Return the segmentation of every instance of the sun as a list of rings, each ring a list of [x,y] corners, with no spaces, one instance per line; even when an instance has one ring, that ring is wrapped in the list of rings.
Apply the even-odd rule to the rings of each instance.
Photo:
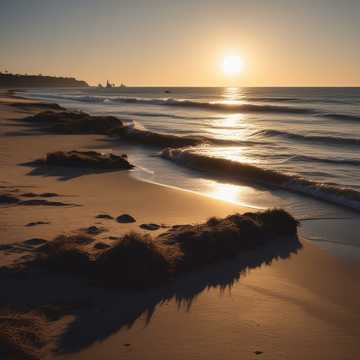
[[[240,74],[243,68],[243,62],[240,56],[232,55],[230,56],[225,56],[223,59],[223,70],[224,74],[229,75],[235,75]]]

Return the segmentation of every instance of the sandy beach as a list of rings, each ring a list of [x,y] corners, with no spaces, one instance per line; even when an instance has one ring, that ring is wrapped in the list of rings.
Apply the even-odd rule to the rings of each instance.
[[[360,357],[359,307],[360,303],[359,267],[355,264],[348,264],[301,238],[301,246],[294,251],[281,253],[270,259],[261,253],[256,266],[239,267],[235,260],[217,264],[213,267],[187,273],[168,288],[131,292],[102,289],[89,290],[89,302],[61,317],[47,318],[42,330],[46,333],[47,344],[40,358],[69,360],[128,359],[355,359]],[[0,245],[15,245],[16,251],[0,250],[0,266],[9,266],[32,253],[22,245],[29,239],[43,239],[49,241],[61,234],[69,234],[94,226],[105,230],[95,237],[98,242],[111,244],[111,237],[116,238],[131,230],[156,236],[175,225],[203,223],[212,216],[223,218],[231,214],[255,210],[195,193],[141,181],[132,177],[131,171],[87,171],[76,169],[40,169],[28,164],[50,152],[76,150],[91,150],[107,141],[107,136],[90,134],[73,135],[49,134],[38,132],[17,120],[48,109],[46,104],[4,93],[0,96],[0,185],[2,191],[26,200],[26,193],[40,194],[49,193],[56,194],[55,200],[66,206],[40,206],[0,205]],[[1,313],[17,307],[11,301],[16,297],[23,298],[32,291],[31,282],[20,278],[18,283],[9,282],[2,292]],[[137,220],[132,223],[120,223],[110,219],[96,218],[100,214],[107,214],[114,218],[122,214],[129,214]],[[80,292],[78,280],[67,283],[68,292],[64,299]],[[149,231],[138,226],[149,223],[159,225],[159,230]],[[54,299],[44,289],[38,296],[51,303]],[[23,304],[17,310],[32,316],[31,310]],[[63,287],[62,280],[55,278]]]

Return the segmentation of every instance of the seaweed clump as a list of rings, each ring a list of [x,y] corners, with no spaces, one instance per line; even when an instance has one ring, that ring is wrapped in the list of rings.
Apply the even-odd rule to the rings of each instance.
[[[114,132],[120,134],[124,128],[123,122],[119,119],[113,116],[93,116],[83,112],[55,111],[44,111],[26,118],[23,121],[38,128],[43,131],[60,134],[104,134],[109,135]]]
[[[111,153],[109,154],[105,154],[99,153],[95,151],[55,151],[57,152],[48,153],[44,159],[38,161],[38,163],[50,166],[58,166],[80,168],[105,169],[119,169],[126,170],[131,169],[135,166],[129,163],[125,154],[119,156]]]

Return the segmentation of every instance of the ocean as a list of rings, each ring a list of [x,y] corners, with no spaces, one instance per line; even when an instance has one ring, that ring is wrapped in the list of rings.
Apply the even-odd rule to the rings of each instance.
[[[258,208],[278,206],[284,207],[305,221],[316,218],[333,223],[340,219],[359,220],[360,202],[360,88],[191,88],[130,87],[115,89],[100,89],[96,88],[64,90],[31,90],[30,95],[36,98],[50,100],[71,109],[81,110],[94,114],[115,115],[131,126],[133,132],[145,132],[149,138],[159,139],[155,134],[163,134],[156,147],[123,145],[114,141],[101,143],[98,147],[104,151],[127,151],[131,160],[138,167],[134,174],[142,179],[201,193],[228,201]],[[346,242],[360,246],[355,235]],[[333,235],[330,229],[328,236],[317,236],[320,241]]]

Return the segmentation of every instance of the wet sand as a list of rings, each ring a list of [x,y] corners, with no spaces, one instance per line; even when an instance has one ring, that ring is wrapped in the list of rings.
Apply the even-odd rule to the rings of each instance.
[[[223,264],[211,270],[190,274],[181,279],[166,296],[156,290],[144,293],[116,295],[121,301],[105,301],[81,319],[80,326],[74,318],[59,338],[63,340],[71,337],[73,352],[55,357],[68,360],[97,359],[221,359],[256,359],[355,359],[360,357],[359,326],[360,287],[358,281],[359,270],[357,264],[349,265],[301,239],[304,248],[296,254],[239,274],[234,263]],[[0,161],[2,189],[18,191],[14,194],[53,192],[60,195],[56,200],[81,205],[72,207],[42,207],[0,206],[0,244],[17,243],[35,237],[49,240],[57,235],[93,225],[106,227],[107,231],[97,237],[106,243],[108,236],[117,236],[129,230],[147,232],[138,226],[144,222],[170,225],[201,222],[212,216],[223,216],[248,210],[235,204],[212,199],[197,194],[139,181],[133,178],[129,172],[84,173],[76,170],[37,171],[23,164],[43,156],[49,151],[93,149],[105,136],[93,135],[60,135],[34,134],[15,120],[42,109],[36,106],[24,108],[11,106],[15,102],[24,101],[4,95],[0,101]],[[130,224],[121,224],[108,219],[97,219],[96,215],[105,213],[115,217],[124,213],[131,214],[138,221]],[[14,257],[1,255],[1,264],[8,264]],[[33,226],[24,225],[39,221],[50,223]],[[110,291],[107,295],[110,300],[114,296]]]

